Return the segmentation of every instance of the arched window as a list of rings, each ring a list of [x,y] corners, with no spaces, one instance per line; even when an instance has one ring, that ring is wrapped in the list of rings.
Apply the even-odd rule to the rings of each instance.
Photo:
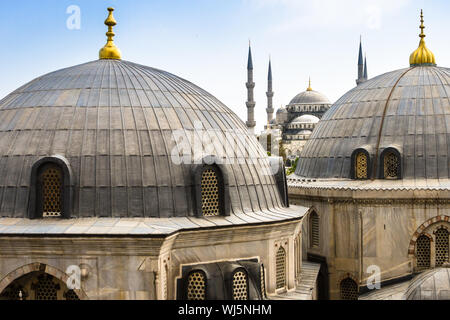
[[[187,293],[186,291],[187,300],[206,300],[206,279],[205,274],[201,271],[194,271],[189,274],[187,281]]]
[[[350,278],[345,278],[347,279],[342,280],[340,284],[340,296],[342,300],[357,300],[358,298],[358,287],[355,281]]]
[[[358,152],[355,158],[354,168],[355,172],[355,178],[358,179],[368,179],[368,158],[366,153],[362,152]]]
[[[320,230],[319,217],[316,212],[312,211],[310,218],[310,246],[313,247],[319,247],[320,243]]]
[[[296,277],[298,277],[300,273],[301,259],[301,251],[300,246],[301,242],[300,237],[300,233],[295,237],[294,241],[294,245],[295,261],[295,267]]]
[[[272,135],[270,134],[268,134],[266,138],[266,151],[271,152],[272,148]]]
[[[431,250],[430,249],[431,245],[430,244],[430,240],[427,236],[423,235],[421,235],[417,238],[416,245],[416,250],[417,268],[420,270],[425,269],[430,267],[430,254]]]
[[[442,266],[445,262],[449,262],[449,233],[447,229],[441,228],[435,232],[435,239],[436,237],[435,246],[435,265],[438,266]]]
[[[38,181],[38,203],[40,203],[40,209],[43,217],[59,217],[62,215],[63,201],[63,174],[61,168],[55,164],[50,163],[42,166],[39,172]]]
[[[398,179],[400,178],[401,166],[400,155],[395,149],[389,148],[384,151],[382,155],[383,174],[383,178],[386,179]]]
[[[219,178],[216,169],[213,167],[208,167],[203,171],[201,181],[201,204],[202,212],[203,216],[217,216],[221,214],[221,194],[220,190]]]
[[[266,294],[265,289],[265,273],[264,266],[262,263],[260,269],[261,290],[261,294],[262,298],[265,298]]]
[[[247,274],[244,269],[239,269],[241,270],[236,271],[233,276],[233,300],[248,300],[248,279]]]
[[[285,287],[286,285],[286,252],[284,248],[280,247],[277,252],[276,255],[276,289],[281,289]]]

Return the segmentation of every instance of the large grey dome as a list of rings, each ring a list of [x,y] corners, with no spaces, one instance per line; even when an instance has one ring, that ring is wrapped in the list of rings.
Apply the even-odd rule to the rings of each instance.
[[[352,152],[359,148],[367,150],[371,157],[379,162],[378,156],[387,148],[395,148],[401,155],[402,178],[410,179],[421,178],[435,179],[440,178],[450,179],[450,71],[447,67],[418,66],[386,73],[363,83],[346,93],[326,112],[303,149],[296,171],[296,176],[315,178],[350,178]],[[372,177],[378,177],[379,165],[372,173]]]
[[[31,175],[33,164],[42,158],[54,156],[67,162],[71,172],[73,192],[71,217],[108,216],[151,217],[194,216],[194,184],[191,164],[175,165],[170,157],[175,147],[173,132],[192,137],[196,122],[201,124],[210,136],[218,136],[211,154],[217,155],[223,148],[226,152],[222,160],[229,160],[223,166],[228,181],[230,213],[251,212],[282,206],[282,201],[274,177],[268,174],[269,162],[265,152],[254,137],[249,135],[246,126],[232,111],[210,94],[191,83],[167,72],[120,60],[97,60],[44,75],[23,86],[0,101],[0,164],[2,175],[0,181],[1,200],[0,204],[1,216],[27,217],[27,207],[30,199]],[[222,134],[229,131],[242,133],[245,139],[236,139],[236,148],[227,148]]]
[[[443,267],[424,272],[412,280],[405,294],[405,300],[450,300],[450,267]]]
[[[291,100],[290,105],[295,104],[330,104],[330,102],[326,96],[319,92],[312,90],[308,90],[298,94]]]

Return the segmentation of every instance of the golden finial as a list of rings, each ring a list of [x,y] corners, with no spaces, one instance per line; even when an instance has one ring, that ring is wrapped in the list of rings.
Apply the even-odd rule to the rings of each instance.
[[[426,37],[424,30],[425,27],[423,23],[424,23],[423,16],[423,10],[421,10],[420,19],[421,17],[421,24],[420,26],[421,32],[419,36],[420,40],[418,48],[410,55],[410,66],[427,65],[435,66],[436,64],[434,54],[426,47],[424,38]]]
[[[109,12],[109,14],[107,18],[104,23],[107,27],[108,25],[108,31],[106,34],[107,38],[107,42],[105,46],[100,50],[99,55],[100,59],[121,59],[121,54],[120,50],[116,47],[114,43],[113,38],[115,35],[114,31],[113,33],[113,28],[117,23],[113,16],[113,14],[114,8],[110,7],[107,9]]]
[[[307,89],[307,91],[313,91],[313,89],[311,87],[311,80],[309,76],[309,85]]]

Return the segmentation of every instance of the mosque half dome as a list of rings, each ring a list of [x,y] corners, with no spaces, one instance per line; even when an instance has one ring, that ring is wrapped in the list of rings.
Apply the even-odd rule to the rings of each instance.
[[[244,212],[260,212],[267,209],[285,207],[274,176],[270,173],[269,159],[262,147],[237,115],[212,95],[190,82],[167,72],[119,59],[120,51],[108,40],[107,49],[101,51],[99,60],[59,70],[39,77],[19,88],[0,101],[0,161],[5,178],[0,181],[2,189],[9,194],[3,197],[1,216],[35,217],[36,195],[40,168],[46,163],[56,163],[63,168],[64,179],[51,172],[47,178],[62,187],[66,217],[180,217],[198,216],[203,209],[199,194],[204,177],[200,174],[205,166],[212,164],[211,174],[217,173],[214,180],[219,191],[217,209],[226,214]],[[246,162],[238,161],[242,154],[246,155]],[[186,155],[191,158],[184,162]],[[200,154],[195,151],[200,146]]]
[[[326,112],[316,127],[303,149],[296,169],[295,176],[308,178],[329,179],[450,179],[450,150],[449,146],[450,128],[449,124],[450,114],[450,69],[438,66],[426,56],[415,54],[416,58],[412,58],[410,67],[383,74],[362,83],[345,94]],[[419,48],[425,52],[430,52],[426,49],[422,33]]]

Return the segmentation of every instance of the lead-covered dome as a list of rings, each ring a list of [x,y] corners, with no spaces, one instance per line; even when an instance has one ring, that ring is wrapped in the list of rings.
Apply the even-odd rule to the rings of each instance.
[[[312,90],[308,90],[298,94],[291,100],[289,104],[291,105],[296,104],[330,104],[330,102],[327,97],[323,94],[317,91]]]
[[[369,164],[369,168],[376,167],[372,172],[372,177],[380,177],[380,157],[383,151],[389,148],[397,150],[400,156],[402,178],[450,178],[449,162],[450,158],[450,72],[448,68],[429,66],[417,66],[387,73],[366,81],[345,94],[324,114],[304,148],[297,167],[296,175],[304,177],[319,178],[350,178],[352,153],[359,148],[366,150],[372,160]]]
[[[184,152],[178,148],[187,148],[189,154],[194,154],[194,141],[208,153],[222,159],[223,184],[229,193],[228,204],[232,213],[250,212],[283,206],[273,175],[268,174],[269,163],[265,152],[237,115],[210,94],[191,83],[167,72],[121,60],[102,59],[49,73],[32,81],[13,92],[0,101],[0,159],[2,176],[0,186],[3,194],[1,208],[1,216],[26,217],[31,202],[35,202],[33,167],[40,161],[51,159],[66,166],[70,178],[63,180],[63,193],[73,193],[73,199],[68,199],[72,217],[107,216],[151,217],[190,216],[195,215],[197,182],[194,169],[202,163],[201,156],[180,165],[174,163],[172,156]],[[201,133],[215,143],[202,143]],[[49,174],[50,181],[57,181]],[[180,141],[188,141],[180,146]]]
[[[411,281],[410,285],[405,293],[405,300],[450,300],[450,265],[447,264],[446,266],[426,271],[419,275]]]

